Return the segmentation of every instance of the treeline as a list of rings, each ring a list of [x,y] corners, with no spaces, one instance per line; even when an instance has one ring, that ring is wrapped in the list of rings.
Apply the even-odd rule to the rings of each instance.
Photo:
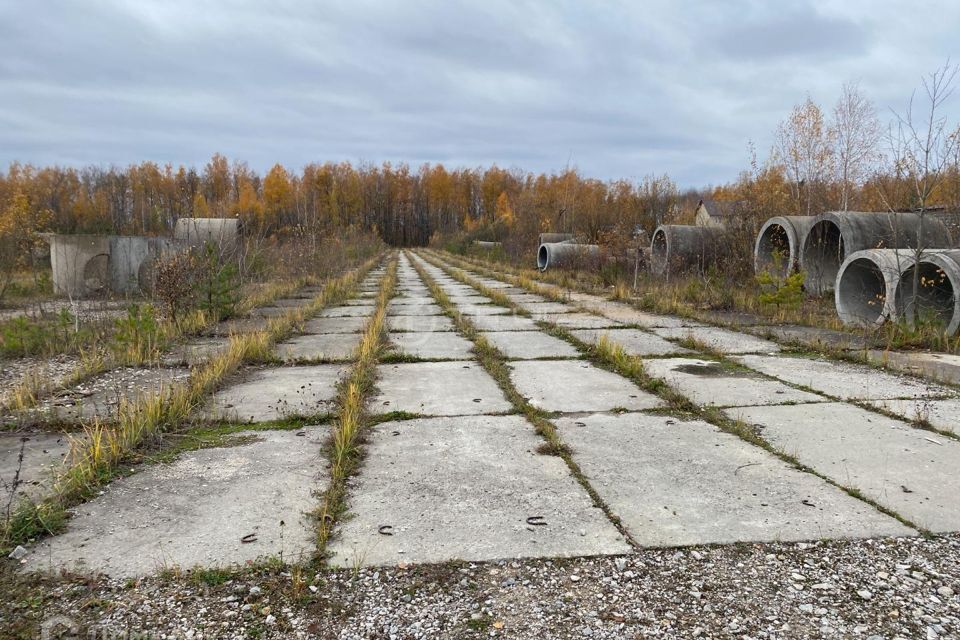
[[[582,177],[575,169],[548,176],[492,167],[481,169],[448,169],[441,165],[424,165],[415,171],[406,165],[309,164],[298,174],[277,164],[262,178],[242,162],[231,162],[217,153],[202,169],[145,162],[125,168],[95,168],[37,167],[15,164],[0,176],[0,210],[12,215],[28,216],[41,230],[68,233],[158,234],[170,231],[179,217],[239,217],[247,227],[269,234],[329,232],[344,225],[377,230],[389,244],[401,245],[426,244],[434,234],[449,234],[497,222],[543,228],[577,229],[592,236],[618,223],[651,225],[674,209],[679,195],[676,187],[667,177],[649,178],[638,185],[624,180],[606,182]]]

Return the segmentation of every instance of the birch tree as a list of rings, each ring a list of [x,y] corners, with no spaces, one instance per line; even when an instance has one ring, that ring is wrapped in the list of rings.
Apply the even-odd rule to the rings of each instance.
[[[878,146],[880,141],[881,130],[874,106],[860,91],[856,82],[844,84],[841,95],[833,110],[833,138],[835,146],[834,154],[836,169],[836,178],[840,188],[839,209],[844,212],[849,210],[851,196],[867,176],[879,158]]]

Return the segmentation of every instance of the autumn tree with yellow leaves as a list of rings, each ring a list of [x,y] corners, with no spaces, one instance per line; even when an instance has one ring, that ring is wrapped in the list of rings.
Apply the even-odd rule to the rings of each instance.
[[[18,270],[32,266],[35,251],[44,241],[38,234],[45,229],[51,217],[49,210],[41,210],[31,204],[27,195],[20,191],[16,191],[5,206],[0,211],[0,299],[2,299]]]

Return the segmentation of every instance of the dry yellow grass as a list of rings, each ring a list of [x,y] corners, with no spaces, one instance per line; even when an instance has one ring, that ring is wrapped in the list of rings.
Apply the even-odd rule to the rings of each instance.
[[[374,386],[376,377],[376,367],[380,353],[385,344],[385,330],[387,307],[396,286],[398,259],[393,257],[381,284],[374,313],[366,324],[363,335],[355,353],[355,360],[346,379],[341,385],[337,400],[338,416],[329,442],[330,483],[323,496],[318,512],[318,547],[322,555],[331,536],[337,519],[345,510],[346,483],[360,461],[359,441],[365,425],[366,411],[366,401]]]
[[[306,309],[294,309],[270,323],[267,330],[233,337],[227,350],[191,372],[189,380],[134,399],[121,401],[116,422],[110,424],[97,420],[83,426],[82,436],[73,439],[67,461],[55,480],[51,494],[37,503],[27,501],[20,504],[9,521],[0,524],[0,546],[7,547],[48,532],[63,521],[65,508],[88,497],[95,487],[110,479],[117,464],[147,438],[160,431],[175,428],[190,414],[201,401],[244,362],[261,357],[270,351],[278,338],[282,337],[294,326],[330,303],[341,300],[354,290],[359,281],[377,262],[373,258],[354,270],[330,282]]]

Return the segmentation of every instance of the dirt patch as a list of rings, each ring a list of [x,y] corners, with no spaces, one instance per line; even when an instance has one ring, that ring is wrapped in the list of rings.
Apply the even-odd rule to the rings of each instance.
[[[686,364],[677,366],[673,368],[674,371],[698,376],[718,378],[721,377],[738,377],[747,378],[752,377],[745,372],[738,371],[725,367],[719,363],[712,363],[710,364]]]

